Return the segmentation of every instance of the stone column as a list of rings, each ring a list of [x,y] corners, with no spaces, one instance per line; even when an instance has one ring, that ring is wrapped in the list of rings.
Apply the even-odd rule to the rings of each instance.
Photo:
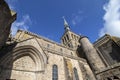
[[[84,36],[85,37],[81,37],[80,42],[84,52],[85,52],[86,58],[87,56],[88,61],[92,67],[95,71],[99,71],[101,69],[105,67],[105,64],[104,64],[96,50],[88,39],[88,38]]]
[[[80,62],[79,63],[80,69],[81,69],[84,80],[96,80],[95,76],[94,75],[94,74],[90,68],[88,64],[84,63],[84,64]]]
[[[10,33],[11,25],[14,20],[16,20],[16,13],[15,12],[10,10],[8,5],[4,0],[0,0],[0,48],[4,45],[7,40]]]

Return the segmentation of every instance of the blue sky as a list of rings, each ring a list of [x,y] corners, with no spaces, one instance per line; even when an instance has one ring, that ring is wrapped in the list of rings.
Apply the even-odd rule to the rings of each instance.
[[[64,32],[64,28],[63,21],[62,17],[65,16],[66,19],[70,26],[71,30],[72,31],[78,34],[80,34],[88,36],[91,41],[92,42],[93,42],[98,38],[106,33],[110,33],[108,34],[119,36],[120,34],[120,23],[119,25],[120,19],[120,0],[6,0],[11,8],[17,12],[17,18],[16,22],[13,23],[12,28],[12,29],[14,35],[17,29],[22,29],[27,30],[40,35],[48,38],[53,40],[57,42],[60,42],[60,38]]]

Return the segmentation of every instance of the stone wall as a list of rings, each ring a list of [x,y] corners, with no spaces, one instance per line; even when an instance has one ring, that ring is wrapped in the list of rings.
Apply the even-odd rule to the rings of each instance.
[[[0,77],[1,80],[5,80],[6,78],[10,79],[25,80],[48,80],[52,79],[53,67],[53,65],[57,65],[58,69],[58,79],[61,80],[69,80],[67,72],[69,72],[71,76],[71,80],[75,79],[75,75],[73,69],[76,68],[77,70],[78,76],[80,80],[84,80],[84,78],[82,74],[82,70],[81,70],[79,62],[81,62],[86,65],[88,66],[87,61],[83,59],[78,57],[75,52],[75,51],[57,43],[41,37],[23,31],[19,31],[16,36],[13,40],[17,43],[16,46],[4,56],[0,59],[1,60],[0,65],[0,66],[2,70]],[[90,67],[86,67],[87,70],[91,70]],[[65,59],[68,60],[66,63]],[[71,68],[70,66],[71,63]],[[70,67],[67,67],[68,66]]]
[[[0,0],[0,48],[4,45],[5,45],[6,42],[10,34],[11,25],[14,20],[16,20],[16,13],[15,12],[10,10],[8,5],[4,0]]]

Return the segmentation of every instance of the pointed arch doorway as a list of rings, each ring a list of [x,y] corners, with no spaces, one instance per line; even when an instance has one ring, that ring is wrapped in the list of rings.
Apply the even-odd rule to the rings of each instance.
[[[47,60],[46,56],[43,56],[40,51],[38,51],[35,47],[31,46],[21,46],[23,47],[19,47],[12,51],[12,54],[11,52],[4,57],[5,59],[0,64],[3,64],[4,70],[3,69],[2,73],[0,77],[0,80],[38,80],[38,76],[35,74],[40,72],[45,70],[44,69],[46,62],[46,58]]]
[[[36,76],[35,73],[37,66],[36,68],[36,64],[35,61],[30,57],[32,56],[26,55],[25,55],[21,57],[16,59],[13,63],[13,69],[11,73],[11,78],[10,76],[11,79],[22,80],[36,80]]]

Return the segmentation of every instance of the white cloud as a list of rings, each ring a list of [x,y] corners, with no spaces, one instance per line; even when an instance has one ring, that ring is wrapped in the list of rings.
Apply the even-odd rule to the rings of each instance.
[[[12,30],[12,35],[15,35],[18,29],[28,30],[29,28],[29,26],[31,23],[32,22],[29,15],[24,15],[20,21],[15,21],[12,25],[11,32]]]
[[[103,6],[103,8],[105,11],[106,12],[103,18],[103,19],[105,22],[104,21],[104,26],[100,31],[99,36],[102,36],[106,33],[116,36],[119,36],[120,38],[120,0],[109,0],[109,2]]]
[[[78,11],[75,15],[75,13],[71,16],[74,18],[72,19],[72,23],[74,26],[80,23],[83,19],[82,13],[84,13],[82,11]]]

